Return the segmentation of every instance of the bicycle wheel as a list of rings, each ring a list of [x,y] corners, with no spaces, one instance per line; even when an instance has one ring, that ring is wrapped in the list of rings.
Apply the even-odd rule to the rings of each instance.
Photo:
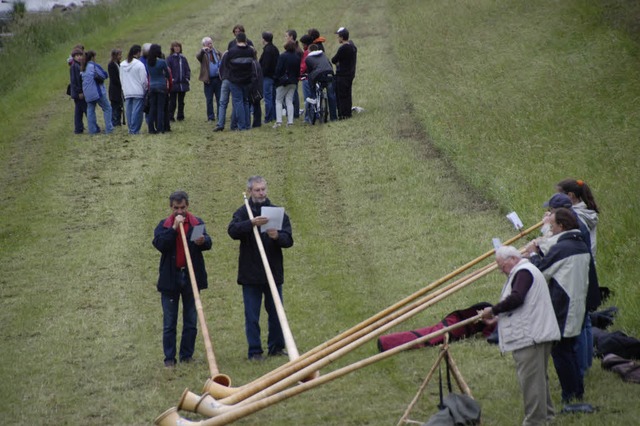
[[[329,111],[328,106],[328,100],[326,91],[323,91],[320,104],[320,123],[327,123],[328,121],[328,115]]]

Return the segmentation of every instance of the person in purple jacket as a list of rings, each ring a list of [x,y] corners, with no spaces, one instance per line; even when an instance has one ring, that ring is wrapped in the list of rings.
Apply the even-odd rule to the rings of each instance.
[[[184,101],[186,93],[190,90],[190,83],[191,71],[186,57],[182,53],[182,44],[175,40],[171,45],[171,53],[167,59],[167,64],[171,71],[173,82],[169,100],[169,117],[172,122],[176,120],[180,121],[184,120]],[[176,113],[176,106],[177,108],[177,116]]]

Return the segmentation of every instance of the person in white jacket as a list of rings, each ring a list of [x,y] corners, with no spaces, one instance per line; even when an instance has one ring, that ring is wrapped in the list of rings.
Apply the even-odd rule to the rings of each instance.
[[[545,276],[515,248],[511,246],[501,246],[496,252],[496,261],[499,269],[509,277],[503,288],[500,302],[481,311],[482,316],[487,323],[498,318],[499,345],[502,352],[511,351],[516,365],[516,371],[523,395],[525,416],[522,424],[527,426],[532,425],[543,425],[552,420],[555,414],[550,394],[547,370],[548,363],[553,343],[560,340],[561,336],[559,326],[556,318]]]
[[[147,72],[145,66],[139,59],[142,50],[140,45],[133,45],[130,49],[126,60],[120,63],[120,78],[125,100],[125,111],[129,134],[139,134],[142,125],[145,97],[148,87],[148,81]]]

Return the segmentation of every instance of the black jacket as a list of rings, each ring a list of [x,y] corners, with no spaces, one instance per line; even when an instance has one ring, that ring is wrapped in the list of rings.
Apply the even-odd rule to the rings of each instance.
[[[263,51],[260,57],[259,62],[262,69],[263,76],[269,78],[273,78],[274,76],[279,55],[279,49],[271,43],[269,43],[264,46]]]
[[[268,282],[249,216],[244,204],[234,213],[231,221],[228,226],[228,233],[231,238],[240,242],[237,283],[241,285],[260,286],[269,284]],[[282,226],[277,240],[271,239],[266,232],[260,234],[264,248],[275,283],[279,285],[284,282],[284,274],[282,248],[287,248],[293,246],[292,230],[289,218],[285,213]],[[260,216],[261,206],[268,206],[275,207],[268,198],[263,205],[255,205],[250,199],[249,203],[254,217]]]
[[[172,226],[166,226],[166,219],[163,219],[156,227],[154,233],[153,246],[162,253],[159,266],[159,276],[157,284],[157,288],[159,292],[167,293],[180,292],[180,287],[177,281],[176,266],[176,242],[179,231],[174,230]],[[212,246],[212,241],[210,236],[204,231],[205,242],[200,247],[190,240],[191,235],[194,227],[190,226],[186,236],[190,253],[195,276],[199,290],[208,288],[207,275],[202,251],[210,250]],[[205,224],[201,219],[193,216],[198,224]]]

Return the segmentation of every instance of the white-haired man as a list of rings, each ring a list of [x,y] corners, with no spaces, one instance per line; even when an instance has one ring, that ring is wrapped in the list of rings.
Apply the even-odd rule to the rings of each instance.
[[[221,60],[221,54],[214,47],[211,37],[204,37],[202,40],[202,48],[196,56],[196,58],[200,63],[200,69],[199,80],[204,83],[204,91],[206,103],[207,121],[215,122],[215,115],[219,108],[221,92],[221,81],[219,73],[219,69]],[[213,99],[215,95],[216,101],[216,108],[214,109]]]
[[[547,284],[543,274],[516,249],[510,246],[502,246],[496,252],[496,260],[498,267],[508,278],[502,290],[500,302],[481,311],[483,318],[488,322],[497,317],[500,350],[504,353],[511,350],[516,366],[516,371],[523,395],[525,416],[522,425],[544,425],[554,417],[554,411],[550,395],[547,368],[553,342],[560,340],[560,330],[556,319]]]

